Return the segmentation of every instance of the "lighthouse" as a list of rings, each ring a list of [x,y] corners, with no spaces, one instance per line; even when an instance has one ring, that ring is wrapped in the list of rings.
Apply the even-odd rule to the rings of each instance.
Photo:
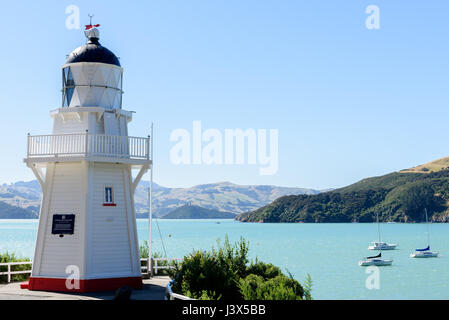
[[[122,108],[122,92],[123,69],[116,55],[100,44],[99,25],[89,24],[86,28],[87,43],[73,50],[62,67],[62,102],[60,107],[49,112],[53,122],[52,134],[35,136],[28,134],[26,165],[32,170],[40,184],[43,192],[36,245],[31,276],[27,287],[31,290],[82,292],[113,290],[125,285],[135,288],[142,287],[142,279],[133,195],[137,185],[152,163],[150,152],[151,137],[132,137],[128,135],[128,123],[132,121],[133,113]]]

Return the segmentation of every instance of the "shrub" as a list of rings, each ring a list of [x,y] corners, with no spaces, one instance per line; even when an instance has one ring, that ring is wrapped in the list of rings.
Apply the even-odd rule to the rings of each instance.
[[[182,265],[175,270],[175,283],[173,287],[173,292],[180,292],[193,298],[200,298],[205,292],[209,298],[216,299],[242,299],[238,284],[240,277],[245,275],[246,271],[247,256],[247,245],[243,239],[238,245],[231,246],[227,237],[223,246],[210,252],[204,251],[195,251],[184,259]]]
[[[304,287],[289,274],[289,276],[284,275],[279,267],[256,260],[248,265],[248,243],[242,238],[232,246],[227,236],[222,247],[218,242],[218,248],[207,251],[203,250],[195,251],[185,257],[181,266],[177,266],[171,275],[175,280],[172,287],[173,291],[199,300],[216,300],[220,299],[227,300],[291,300],[310,299],[311,283],[305,282],[308,286]]]
[[[265,280],[274,278],[280,275],[282,275],[282,272],[280,268],[270,263],[266,263],[259,261],[256,258],[256,261],[251,263],[247,270],[247,273],[257,275],[263,277]]]
[[[239,287],[245,300],[302,300],[304,297],[304,290],[297,280],[295,280],[284,275],[279,275],[273,278],[266,280],[262,276],[251,274],[244,279],[240,279],[239,283]]]

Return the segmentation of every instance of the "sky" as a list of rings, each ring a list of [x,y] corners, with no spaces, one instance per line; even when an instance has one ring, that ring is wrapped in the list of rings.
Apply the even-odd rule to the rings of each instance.
[[[35,178],[23,162],[26,152],[26,134],[50,134],[53,126],[49,111],[61,107],[61,67],[70,52],[86,42],[82,27],[89,22],[88,14],[94,14],[93,23],[100,23],[101,43],[117,55],[124,69],[123,108],[137,112],[129,126],[130,136],[148,136],[150,123],[154,122],[154,181],[167,187],[182,187],[225,181],[241,184],[263,184],[321,189],[342,187],[367,177],[380,175],[417,165],[449,155],[448,105],[449,27],[447,16],[449,5],[447,0],[418,1],[342,0],[300,1],[249,0],[129,1],[16,1],[1,3],[0,24],[2,35],[0,55],[0,143],[3,152],[0,162],[0,184]],[[193,121],[201,121],[202,130],[214,129],[224,135],[226,129],[278,130],[278,169],[274,174],[260,175],[260,164],[174,164],[169,153],[177,143],[169,139],[176,128],[193,133]],[[81,29],[68,29],[66,7],[76,5],[80,11]],[[368,29],[365,22],[370,15],[365,9],[372,4],[379,8],[379,29]]]

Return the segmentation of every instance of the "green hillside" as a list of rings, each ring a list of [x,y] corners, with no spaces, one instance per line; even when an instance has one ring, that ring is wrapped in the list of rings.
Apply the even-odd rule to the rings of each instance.
[[[377,211],[381,221],[410,222],[420,222],[424,220],[424,207],[428,210],[431,220],[441,222],[449,222],[449,170],[442,167],[439,171],[435,171],[423,173],[406,171],[397,172],[378,177],[368,178],[346,187],[315,195],[284,196],[265,206],[256,210],[240,214],[236,219],[245,222],[374,222]]]
[[[203,208],[198,206],[190,205],[185,205],[175,209],[161,218],[164,219],[234,219],[236,215],[232,213],[228,212],[217,211],[217,210]]]

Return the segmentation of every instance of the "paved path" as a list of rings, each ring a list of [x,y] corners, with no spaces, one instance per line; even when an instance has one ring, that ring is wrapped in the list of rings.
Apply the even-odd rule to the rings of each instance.
[[[20,289],[20,282],[4,285],[0,285],[0,300],[112,300],[116,292],[112,291],[108,292],[86,293],[61,293],[41,291],[31,291],[27,289]],[[131,297],[132,300],[164,300],[165,292],[165,287],[170,280],[170,278],[166,276],[158,276],[151,279],[143,279],[144,286],[142,290],[133,290]]]

